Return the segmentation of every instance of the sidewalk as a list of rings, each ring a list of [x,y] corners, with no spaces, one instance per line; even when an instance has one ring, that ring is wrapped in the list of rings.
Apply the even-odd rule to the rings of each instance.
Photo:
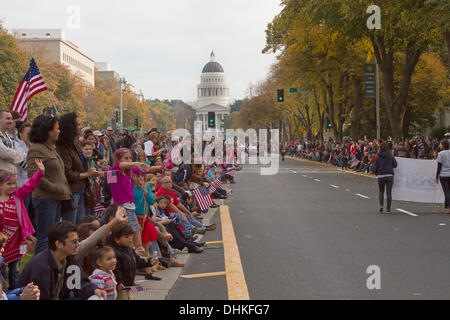
[[[177,267],[173,267],[155,273],[153,274],[163,279],[159,281],[151,280],[145,280],[144,276],[136,276],[135,284],[147,288],[147,292],[142,292],[132,293],[136,300],[165,300],[177,280],[183,271],[183,268]],[[186,247],[182,252],[177,254],[176,260],[181,263],[186,264],[191,256],[197,254],[189,254]],[[205,224],[208,225],[215,214],[219,212],[219,208],[209,209],[207,213],[202,215],[205,218],[201,221]],[[205,236],[200,234],[197,241],[200,241]]]

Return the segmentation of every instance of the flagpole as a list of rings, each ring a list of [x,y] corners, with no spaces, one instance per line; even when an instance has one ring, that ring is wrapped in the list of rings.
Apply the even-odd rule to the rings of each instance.
[[[58,112],[58,111],[54,102],[49,92],[49,89],[47,85],[47,90],[46,90],[50,98],[54,108],[55,108],[56,112]]]
[[[54,102],[54,101],[51,96],[49,92],[49,86],[48,88],[47,84],[45,84],[47,88],[46,90],[49,96],[53,106],[55,109],[57,113],[58,111]],[[29,59],[31,62],[31,59],[34,59],[33,54],[32,56],[31,50],[29,55],[30,59]],[[31,99],[30,97],[30,101],[31,103]],[[45,83],[45,80],[44,81]]]

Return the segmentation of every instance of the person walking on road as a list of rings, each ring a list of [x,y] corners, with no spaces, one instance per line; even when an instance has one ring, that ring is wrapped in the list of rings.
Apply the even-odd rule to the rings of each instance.
[[[444,193],[445,198],[445,202],[444,213],[450,214],[450,160],[449,139],[443,139],[440,143],[440,148],[441,150],[438,154],[437,161],[438,163],[436,177],[436,183],[439,184],[439,179]]]
[[[380,151],[376,157],[372,169],[373,173],[377,174],[379,190],[380,213],[383,213],[384,197],[385,188],[386,190],[387,204],[386,213],[390,213],[391,204],[392,200],[392,192],[394,173],[393,169],[397,167],[397,163],[394,157],[391,152],[391,147],[388,142],[384,142],[381,146]]]

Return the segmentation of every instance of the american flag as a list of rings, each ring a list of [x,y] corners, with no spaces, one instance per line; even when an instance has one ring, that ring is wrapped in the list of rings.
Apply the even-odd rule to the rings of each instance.
[[[213,183],[212,181],[212,185],[217,189],[222,189],[222,184],[219,178],[217,178]]]
[[[28,71],[21,82],[16,92],[11,106],[10,111],[15,111],[19,112],[22,116],[22,121],[27,121],[28,108],[27,107],[28,102],[32,96],[40,92],[47,90],[47,87],[33,58],[32,58],[30,62],[30,67]]]
[[[117,183],[117,170],[110,170],[106,172],[107,178],[107,183],[110,184]]]
[[[200,209],[202,211],[208,208],[212,205],[214,204],[208,190],[205,186],[202,186],[198,188],[194,190],[193,189],[194,196]]]
[[[170,147],[169,150],[169,156],[175,164],[180,164],[182,161],[181,151],[182,147],[183,146],[181,142],[178,142],[174,147]]]
[[[233,169],[230,169],[230,170],[226,172],[226,174],[231,176],[234,177],[235,171],[234,167]]]
[[[143,292],[147,292],[147,288],[146,287],[136,286],[131,286],[130,289],[130,291],[134,293]]]
[[[217,190],[214,185],[211,184],[209,189],[209,193],[210,195],[216,191]]]
[[[105,207],[100,204],[97,204],[94,209],[95,215],[96,217],[100,218],[102,217],[104,212],[106,209]]]

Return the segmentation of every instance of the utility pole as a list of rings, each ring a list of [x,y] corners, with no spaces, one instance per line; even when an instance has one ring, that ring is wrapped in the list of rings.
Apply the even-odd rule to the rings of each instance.
[[[120,124],[122,131],[123,129],[123,115],[122,98],[122,92],[123,90],[122,85],[125,85],[126,87],[126,81],[124,77],[123,78],[119,78],[120,90]]]
[[[377,141],[380,141],[380,121],[379,102],[379,79],[378,64],[376,61],[376,114],[377,132]]]

